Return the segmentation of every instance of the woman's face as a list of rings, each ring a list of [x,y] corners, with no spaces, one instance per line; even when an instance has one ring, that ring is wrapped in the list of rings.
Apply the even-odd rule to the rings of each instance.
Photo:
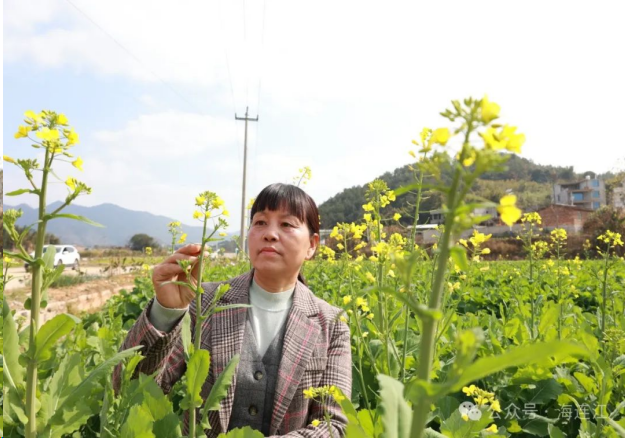
[[[319,236],[315,234],[311,235],[306,224],[285,210],[279,210],[273,211],[266,210],[256,213],[252,219],[251,225],[248,235],[249,254],[253,267],[260,272],[282,276],[286,279],[297,275],[304,261],[312,258],[319,241]]]

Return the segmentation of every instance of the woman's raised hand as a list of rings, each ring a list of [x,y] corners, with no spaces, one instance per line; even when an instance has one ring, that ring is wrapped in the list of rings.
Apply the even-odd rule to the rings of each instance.
[[[173,254],[162,262],[154,267],[152,277],[153,284],[158,302],[164,307],[169,308],[184,308],[188,306],[195,297],[195,292],[187,287],[172,283],[162,284],[171,281],[176,281],[187,282],[187,276],[184,271],[177,263],[178,260],[189,260],[192,265],[190,284],[197,284],[199,273],[199,263],[197,263],[201,249],[201,245],[197,244],[189,244],[179,249]],[[205,258],[209,254],[205,252],[204,254]]]

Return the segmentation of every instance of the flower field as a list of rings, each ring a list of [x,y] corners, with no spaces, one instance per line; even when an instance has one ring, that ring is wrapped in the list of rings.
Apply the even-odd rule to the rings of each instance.
[[[443,114],[451,128],[425,129],[414,143],[414,185],[392,190],[380,179],[369,184],[360,223],[337,224],[314,260],[305,264],[303,273],[313,293],[345,311],[339,317],[350,327],[353,363],[353,389],[350,401],[338,388],[308,388],[304,395],[340,405],[348,419],[347,437],[625,437],[625,269],[622,235],[607,229],[587,243],[583,257],[569,255],[565,229],[543,230],[540,215],[520,212],[513,194],[502,197],[498,205],[470,197],[470,188],[480,175],[503,168],[509,152],[519,153],[525,139],[516,127],[494,123],[499,117],[499,106],[485,98],[456,101]],[[111,299],[100,313],[82,316],[60,315],[40,326],[37,315],[47,304],[46,288],[60,273],[50,266],[50,254],[42,254],[42,241],[31,261],[23,250],[5,255],[34,263],[33,292],[26,304],[32,315],[30,321],[15,320],[5,300],[3,308],[3,436],[182,437],[182,416],[201,407],[198,423],[204,426],[208,410],[215,410],[224,396],[239,357],[228,364],[206,401],[199,396],[211,358],[191,342],[190,320],[183,321],[187,373],[168,395],[163,394],[151,375],[130,379],[142,357],[136,350],[118,351],[125,334],[154,294],[149,269],[138,272],[134,289]],[[490,236],[476,231],[466,240],[460,235],[485,219],[473,212],[482,207],[496,207],[505,224],[522,223],[523,261],[484,261]],[[414,211],[402,213],[418,221],[420,200],[435,191],[445,199],[445,224],[439,228],[438,240],[431,248],[419,245],[414,227],[391,233],[402,215],[384,213],[400,195],[413,197]],[[55,154],[63,154],[79,140],[73,129],[55,130],[69,122],[63,116],[50,112],[29,115],[15,137],[26,137],[34,131],[47,155],[44,168],[51,166]],[[211,191],[194,198],[205,230],[201,243],[209,243],[217,231],[227,226],[222,201]],[[249,270],[248,261],[200,260],[204,281],[223,281]],[[5,161],[21,166],[33,188],[27,190],[45,197],[45,170],[43,184],[37,187],[32,176],[37,163],[5,157]],[[70,176],[67,203],[91,190]],[[114,392],[110,373],[117,363],[124,363],[119,393]],[[4,230],[11,234],[18,212],[5,211]],[[46,221],[61,216],[61,212],[42,213],[38,231],[43,237]],[[246,428],[226,435],[241,437],[262,436]],[[309,427],[311,432],[322,426],[317,419]],[[189,436],[205,436],[201,426]],[[180,231],[172,231],[172,245]],[[442,178],[444,169],[453,179]]]

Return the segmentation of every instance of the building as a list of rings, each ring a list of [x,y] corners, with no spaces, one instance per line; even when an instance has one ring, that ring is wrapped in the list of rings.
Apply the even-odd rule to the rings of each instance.
[[[593,212],[593,210],[573,205],[565,205],[553,204],[553,205],[540,209],[537,213],[542,217],[542,226],[546,229],[563,228],[572,233],[577,233],[581,231],[584,223]]]
[[[606,192],[604,180],[594,179],[587,177],[586,179],[571,183],[553,185],[552,203],[558,205],[565,205],[574,206],[589,210],[596,210],[606,205]]]
[[[621,183],[613,188],[612,192],[611,201],[612,206],[616,209],[625,210],[625,178]]]

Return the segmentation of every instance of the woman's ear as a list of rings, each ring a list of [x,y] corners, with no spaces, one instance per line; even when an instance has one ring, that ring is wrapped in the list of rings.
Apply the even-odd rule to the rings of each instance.
[[[315,253],[320,241],[319,234],[315,233],[310,238],[310,247],[308,250],[306,260],[308,260],[312,259]]]

